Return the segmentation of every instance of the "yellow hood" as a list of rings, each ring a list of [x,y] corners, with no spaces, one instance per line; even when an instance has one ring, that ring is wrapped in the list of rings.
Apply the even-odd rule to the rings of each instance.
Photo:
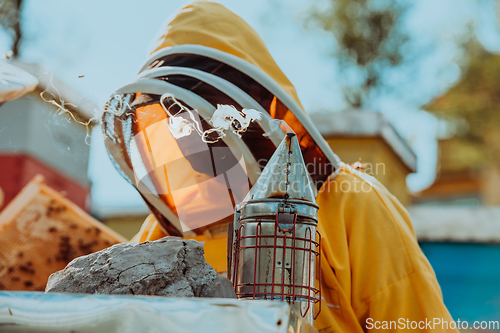
[[[179,235],[188,228],[200,234],[207,224],[231,221],[235,203],[242,201],[288,130],[297,134],[304,159],[310,168],[311,179],[318,189],[331,174],[339,171],[339,160],[301,107],[294,87],[279,68],[256,32],[238,16],[219,4],[208,2],[195,2],[182,10],[160,30],[150,56],[134,81],[117,90],[112,96],[103,115],[103,129],[106,145],[118,171],[139,190],[164,229],[172,235]],[[230,105],[238,110],[253,109],[263,118],[253,123],[240,136],[231,130],[214,142],[205,142],[201,135],[213,128],[211,121],[218,105]],[[182,121],[187,131],[180,136],[172,131],[174,118]],[[172,98],[179,103],[165,107],[163,102]],[[223,174],[230,171],[232,175],[230,185]],[[170,106],[177,116],[169,114]],[[175,109],[182,105],[182,110]]]
[[[248,62],[262,70],[284,89],[287,94],[291,96],[298,105],[302,107],[294,87],[275,62],[263,41],[251,26],[238,16],[220,4],[211,2],[197,1],[181,9],[174,19],[167,23],[165,27],[161,30],[158,39],[153,42],[153,53],[167,47],[181,45],[200,45],[216,49],[238,57]]]

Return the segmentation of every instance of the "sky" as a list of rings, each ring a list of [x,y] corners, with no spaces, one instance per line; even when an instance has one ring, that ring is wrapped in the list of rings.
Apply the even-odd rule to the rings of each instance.
[[[21,50],[21,60],[43,64],[62,80],[102,107],[113,91],[132,80],[148,55],[148,46],[162,23],[188,2],[179,0],[107,1],[24,0],[23,20],[24,38]],[[393,92],[383,95],[372,103],[371,108],[384,114],[408,142],[418,157],[418,173],[408,176],[408,185],[411,190],[417,191],[431,185],[435,175],[437,155],[436,134],[442,126],[435,118],[419,108],[444,92],[459,79],[460,71],[457,62],[462,55],[455,42],[466,33],[468,24],[474,24],[480,40],[489,50],[500,51],[500,38],[496,24],[494,0],[417,0],[405,20],[405,27],[411,35],[413,47],[407,51],[416,55],[416,60],[411,64],[386,73],[395,88]],[[261,36],[278,64],[297,89],[299,97],[307,112],[335,112],[347,108],[342,98],[338,66],[332,57],[336,45],[330,36],[311,25],[306,27],[304,21],[312,1],[302,0],[256,0],[250,1],[218,1],[247,21]],[[136,191],[115,172],[106,154],[99,127],[92,132],[89,174],[92,182],[93,211],[98,215],[104,209],[125,207],[142,209],[144,205]],[[10,48],[8,36],[0,33],[0,51],[6,53]]]

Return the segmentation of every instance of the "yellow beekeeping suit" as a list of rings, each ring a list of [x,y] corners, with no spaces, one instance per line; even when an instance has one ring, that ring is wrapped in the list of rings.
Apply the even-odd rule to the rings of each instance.
[[[433,322],[434,318],[451,323],[452,319],[443,302],[440,288],[432,268],[419,247],[407,212],[393,195],[374,178],[344,165],[339,175],[324,185],[317,197],[317,203],[320,207],[318,230],[322,236],[322,310],[314,326],[322,332],[366,332],[378,322],[380,327],[386,322],[395,322],[402,332],[410,322],[420,323],[423,331],[430,331],[423,326],[425,322]],[[226,271],[226,238],[210,239],[204,236],[194,238],[204,243],[206,261],[219,272]],[[165,236],[154,219],[150,217],[146,221],[134,241],[156,240]],[[443,331],[456,332],[457,330],[441,330],[442,325],[437,325],[435,331]]]
[[[361,332],[383,326],[383,322],[395,321],[398,325],[392,331],[404,330],[402,326],[412,321],[425,322],[437,318],[448,321],[452,319],[443,302],[441,291],[432,268],[418,245],[408,213],[392,194],[374,178],[359,172],[346,165],[342,165],[340,173],[324,184],[316,199],[320,208],[318,229],[322,236],[322,310],[314,326],[321,332]],[[280,86],[300,105],[295,89],[275,63],[261,39],[242,19],[219,4],[208,2],[195,2],[181,10],[175,18],[169,22],[156,42],[153,52],[171,46],[187,44],[201,45],[232,54],[248,62],[262,70]],[[194,237],[203,243],[207,262],[219,272],[226,272],[226,238]],[[133,241],[139,242],[158,239],[167,236],[153,216],[149,216]],[[430,331],[426,325],[420,331]]]

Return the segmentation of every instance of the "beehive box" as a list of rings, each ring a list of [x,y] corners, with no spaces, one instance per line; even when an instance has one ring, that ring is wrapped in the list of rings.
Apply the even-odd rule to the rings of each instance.
[[[17,290],[44,291],[49,275],[62,269],[72,260],[77,257],[101,250],[117,243],[126,242],[124,238],[93,218],[62,195],[44,184],[42,176],[36,176],[0,214],[0,290]]]

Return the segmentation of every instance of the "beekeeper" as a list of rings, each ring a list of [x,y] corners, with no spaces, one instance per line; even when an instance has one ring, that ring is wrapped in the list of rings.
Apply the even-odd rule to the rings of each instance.
[[[378,321],[428,321],[433,319],[452,320],[443,302],[441,291],[432,268],[418,245],[408,213],[393,195],[375,179],[340,162],[303,110],[293,86],[279,68],[256,32],[243,20],[220,4],[208,2],[196,2],[185,7],[160,30],[150,56],[135,81],[116,91],[108,103],[102,119],[105,142],[113,163],[122,176],[137,188],[152,211],[133,241],[157,240],[168,235],[190,237],[203,242],[207,261],[220,273],[226,271],[226,245],[227,223],[232,221],[235,204],[240,202],[254,183],[286,132],[292,131],[297,134],[305,162],[318,191],[319,219],[318,229],[322,236],[322,310],[314,325],[322,332],[360,332],[368,330]]]

